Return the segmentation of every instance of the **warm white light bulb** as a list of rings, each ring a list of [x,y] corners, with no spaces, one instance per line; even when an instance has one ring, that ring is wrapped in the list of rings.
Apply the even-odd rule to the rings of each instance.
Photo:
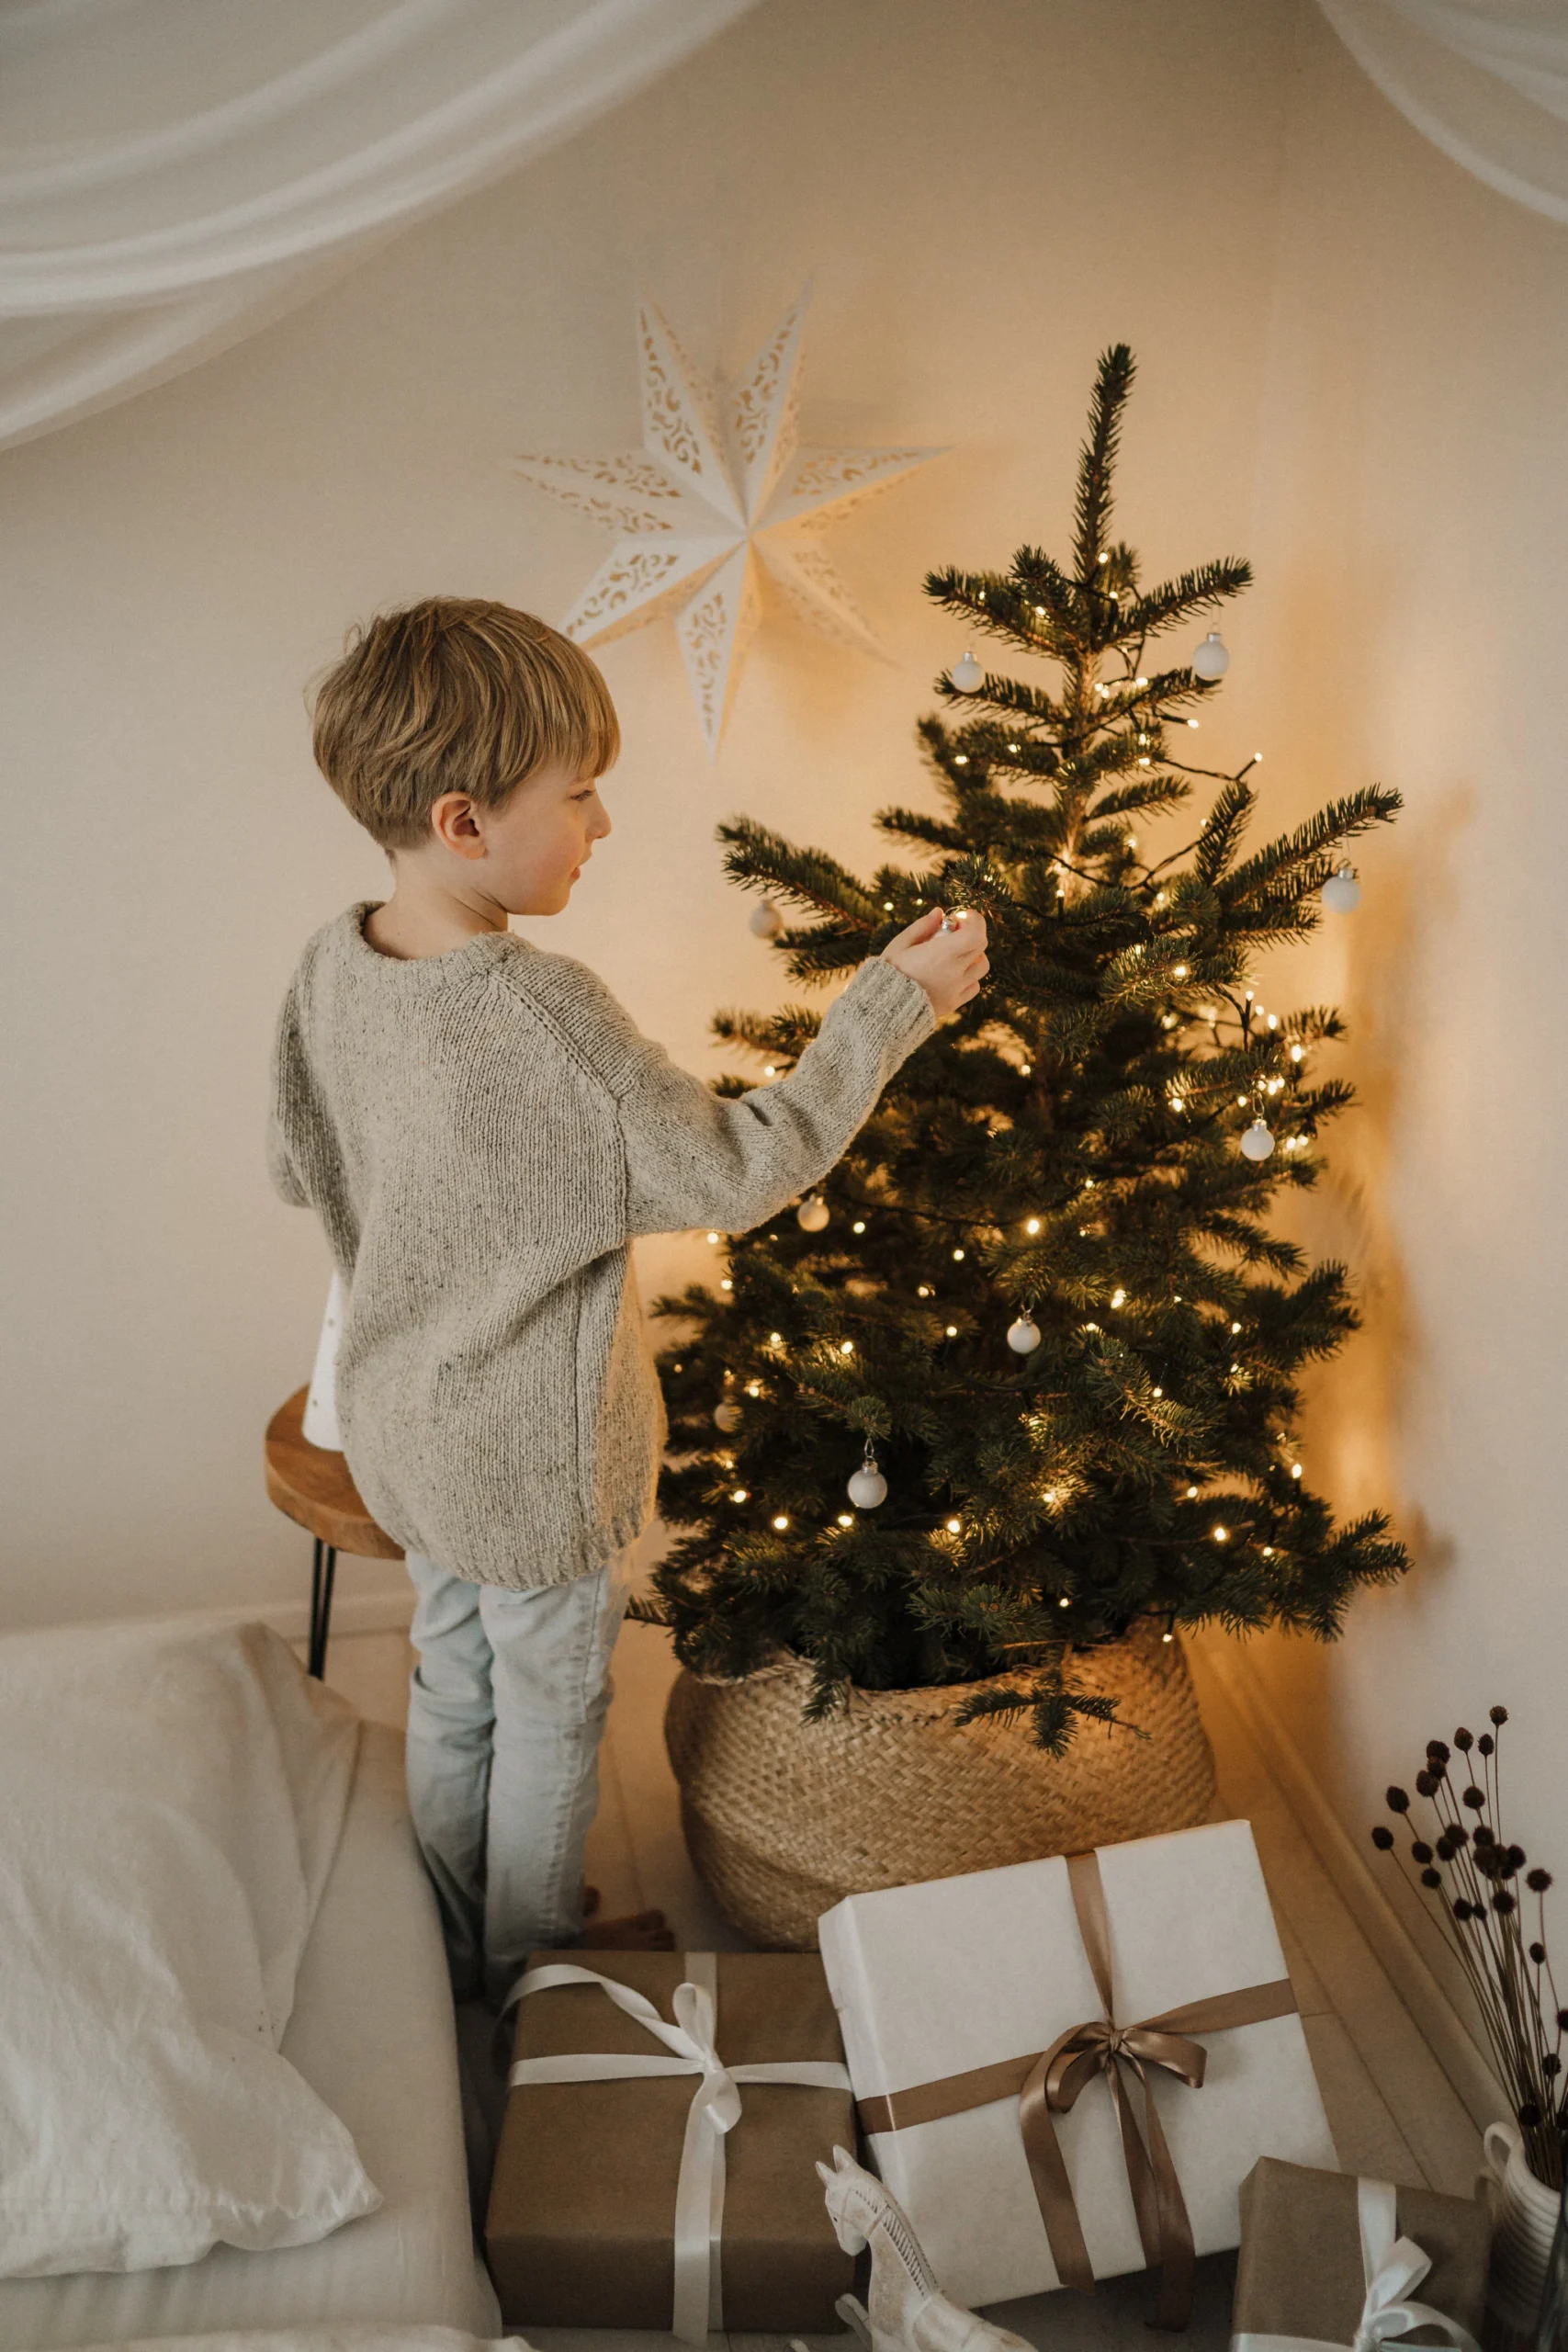
[[[866,1227],[863,1220],[854,1221],[852,1229],[857,1235],[865,1233]]]
[[[1026,1233],[1031,1236],[1037,1235],[1041,1229],[1041,1219],[1034,1217],[1026,1220],[1025,1228]]]
[[[838,1515],[837,1523],[843,1528],[852,1527],[854,1523],[852,1514],[841,1513]]]
[[[961,1521],[957,1517],[948,1519],[946,1524],[947,1532],[955,1534],[961,1532]]]
[[[787,1515],[780,1513],[774,1516],[772,1522],[774,1531],[784,1532],[790,1524]]]
[[[841,1355],[848,1356],[853,1353],[853,1341],[846,1340],[840,1345],[840,1351]]]
[[[706,1237],[707,1242],[711,1245],[716,1245],[720,1238],[716,1232],[711,1230]]]
[[[949,1338],[957,1336],[957,1327],[950,1325],[946,1327],[946,1336],[951,1337]]]
[[[1215,1524],[1212,1531],[1213,1539],[1217,1543],[1226,1543],[1229,1539],[1229,1529],[1222,1524]]]
[[[741,1504],[749,1499],[749,1490],[743,1487],[737,1487],[732,1493],[730,1498],[733,1503]]]
[[[965,1253],[962,1248],[955,1248],[952,1254],[954,1261],[960,1261],[964,1260]]]

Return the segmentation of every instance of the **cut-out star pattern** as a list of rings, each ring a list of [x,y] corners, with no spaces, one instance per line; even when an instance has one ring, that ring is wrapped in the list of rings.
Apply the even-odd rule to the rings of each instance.
[[[668,615],[673,617],[709,755],[716,756],[745,656],[770,598],[834,642],[881,656],[877,637],[819,541],[827,524],[940,454],[937,448],[840,449],[798,445],[799,379],[807,296],[802,294],[738,380],[706,380],[695,371],[658,308],[644,295],[637,308],[644,448],[608,457],[521,457],[515,469],[525,481],[616,533],[616,543],[562,626],[586,648],[603,644]]]

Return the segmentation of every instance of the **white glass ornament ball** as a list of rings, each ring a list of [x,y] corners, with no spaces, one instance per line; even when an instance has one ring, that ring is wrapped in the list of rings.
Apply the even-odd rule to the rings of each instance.
[[[1260,1116],[1247,1129],[1240,1139],[1240,1150],[1251,1160],[1261,1162],[1271,1155],[1275,1147],[1275,1138]]]
[[[772,941],[778,939],[785,928],[784,920],[777,907],[770,899],[764,898],[752,910],[749,918],[749,928],[752,933],[765,940]]]
[[[819,1194],[813,1193],[801,1203],[795,1213],[798,1226],[808,1233],[821,1232],[830,1221],[830,1213],[827,1204]]]
[[[1210,631],[1192,655],[1191,667],[1198,677],[1206,682],[1216,682],[1224,675],[1229,667],[1230,656],[1218,631]]]
[[[1041,1343],[1042,1334],[1031,1317],[1021,1316],[1010,1326],[1007,1334],[1008,1344],[1011,1350],[1021,1355],[1026,1355],[1033,1351]]]
[[[715,1424],[721,1431],[733,1432],[739,1425],[742,1418],[741,1409],[739,1405],[726,1400],[714,1408],[712,1418]]]
[[[967,650],[959,661],[953,664],[950,674],[953,684],[964,693],[971,693],[980,685],[984,673],[981,665],[972,651]]]
[[[848,1497],[858,1510],[872,1510],[880,1506],[886,1499],[888,1491],[886,1480],[874,1465],[864,1464],[851,1476],[847,1487]]]
[[[1347,863],[1341,865],[1323,887],[1322,895],[1324,905],[1335,913],[1347,914],[1354,911],[1359,902],[1361,892],[1359,883],[1351,865]]]

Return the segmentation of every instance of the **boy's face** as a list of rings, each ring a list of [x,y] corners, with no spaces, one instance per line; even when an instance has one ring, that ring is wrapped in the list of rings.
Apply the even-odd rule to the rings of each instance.
[[[450,796],[432,812],[436,836],[474,864],[472,877],[510,915],[551,915],[562,911],[595,842],[611,832],[611,820],[599,795],[597,779],[576,776],[560,763],[540,770],[517,787],[499,808],[482,808],[462,797],[460,808],[443,821],[442,810],[461,797]]]

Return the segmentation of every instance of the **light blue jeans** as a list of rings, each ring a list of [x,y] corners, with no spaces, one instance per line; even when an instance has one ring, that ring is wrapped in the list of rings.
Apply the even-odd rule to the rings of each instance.
[[[564,1943],[581,1931],[584,1842],[597,1803],[599,1743],[612,1691],[609,1665],[628,1594],[629,1551],[597,1572],[555,1587],[517,1590],[461,1580],[412,1551],[406,1558],[417,1598],[411,1637],[420,1656],[411,1679],[407,1750],[408,1792],[414,1827],[438,1899],[456,1996],[503,1996],[535,1946]]]

